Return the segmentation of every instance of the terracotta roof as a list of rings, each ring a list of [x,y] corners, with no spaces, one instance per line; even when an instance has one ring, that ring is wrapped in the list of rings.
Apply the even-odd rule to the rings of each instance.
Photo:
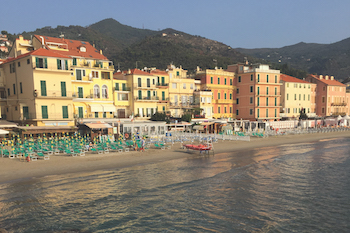
[[[155,70],[151,70],[150,73],[156,75],[156,74],[163,75],[168,75],[168,73],[167,72],[162,70],[157,69]]]
[[[61,44],[62,47],[68,49],[68,51],[57,50],[51,49],[47,46],[48,49],[52,51],[52,50],[56,52],[66,56],[77,57],[81,57],[94,59],[105,60],[109,60],[104,55],[100,54],[101,53],[88,42],[75,40],[72,40],[64,38],[58,38],[39,35],[35,35],[33,36],[41,42],[42,40],[42,36],[46,45],[51,42],[52,43]],[[79,48],[84,47],[86,48],[86,52],[82,52]]]
[[[130,70],[126,71],[122,71],[121,73],[125,74],[140,75],[144,75],[153,76],[153,75],[147,72],[134,68],[135,69],[132,69],[129,71]]]
[[[281,74],[280,77],[281,80],[285,82],[289,82],[304,83],[311,84],[311,83],[301,79],[299,79],[295,77],[290,76],[285,74]]]
[[[345,86],[347,85],[343,84],[340,82],[334,79],[333,80],[329,79],[332,77],[328,77],[327,81],[325,78],[325,77],[324,75],[322,79],[320,79],[320,75],[310,75],[307,77],[311,77],[317,80],[322,82],[327,85],[336,86]]]
[[[12,57],[5,60],[4,60],[3,64],[7,63],[23,58],[31,55],[47,57],[67,58],[69,59],[70,57],[54,52],[56,51],[49,50],[42,48],[36,50],[23,54],[22,54],[14,58]]]

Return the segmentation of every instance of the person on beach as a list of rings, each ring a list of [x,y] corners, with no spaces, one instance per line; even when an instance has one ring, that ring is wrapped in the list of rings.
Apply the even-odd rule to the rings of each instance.
[[[141,140],[141,146],[140,150],[141,152],[145,151],[145,140],[143,137]]]

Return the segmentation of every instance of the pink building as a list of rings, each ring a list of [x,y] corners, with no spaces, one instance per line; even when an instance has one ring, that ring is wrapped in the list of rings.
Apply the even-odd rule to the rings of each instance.
[[[346,93],[346,85],[339,82],[339,81],[335,80],[333,76],[314,75],[310,75],[306,77],[306,81],[317,84],[316,93],[316,114],[319,116],[331,116],[344,115],[349,113],[349,104],[348,97]]]

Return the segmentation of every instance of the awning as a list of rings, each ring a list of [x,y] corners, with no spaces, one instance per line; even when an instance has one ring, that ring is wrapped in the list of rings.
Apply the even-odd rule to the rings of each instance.
[[[91,112],[116,112],[116,107],[112,104],[90,104]]]
[[[4,130],[0,129],[0,135],[9,134],[9,131]]]
[[[90,104],[92,105],[89,105],[91,109],[91,112],[103,112],[103,110],[102,105],[94,104]]]
[[[193,130],[204,130],[204,126],[202,125],[195,125],[194,127],[193,125]]]
[[[106,123],[86,123],[85,125],[89,127],[91,129],[96,129],[109,128],[113,128],[112,126]]]
[[[199,125],[207,126],[205,125],[211,125],[215,123],[213,122],[204,122]]]

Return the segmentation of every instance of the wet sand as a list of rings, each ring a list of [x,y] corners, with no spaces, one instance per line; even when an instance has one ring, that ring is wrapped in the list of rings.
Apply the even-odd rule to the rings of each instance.
[[[180,143],[174,143],[170,149],[163,150],[159,149],[150,149],[145,152],[138,152],[134,151],[118,153],[119,152],[112,152],[108,154],[95,154],[90,152],[83,156],[72,157],[63,154],[50,156],[50,160],[42,160],[28,162],[17,159],[0,158],[0,183],[13,181],[21,179],[73,173],[82,172],[89,172],[99,170],[121,168],[165,161],[183,158],[191,157],[200,155],[198,151],[190,152],[181,148]],[[244,141],[225,141],[219,140],[219,142],[214,144],[214,150],[215,154],[252,149],[255,148],[276,146],[286,144],[292,144],[306,142],[316,141],[324,139],[335,138],[350,137],[350,130],[343,132],[320,133],[314,134],[292,135],[279,136],[264,138],[258,138],[252,137],[250,142]]]

